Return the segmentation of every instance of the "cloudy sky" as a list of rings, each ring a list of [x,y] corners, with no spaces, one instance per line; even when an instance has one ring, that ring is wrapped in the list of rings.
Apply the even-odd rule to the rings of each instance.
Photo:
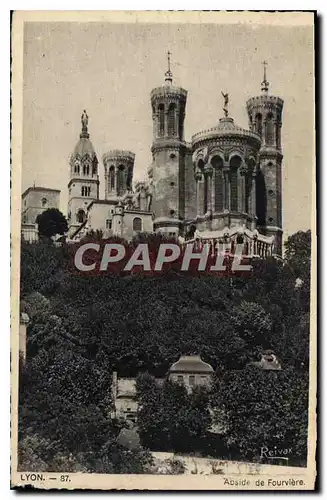
[[[284,99],[282,139],[284,156],[283,177],[283,214],[285,235],[310,227],[312,171],[314,167],[313,50],[313,32],[310,26],[264,26],[251,23],[225,24],[110,23],[105,21],[89,23],[81,22],[25,22],[24,39],[23,134],[23,164],[22,191],[33,184],[61,189],[61,210],[67,214],[67,185],[69,178],[69,157],[79,137],[81,110],[86,109],[89,116],[89,133],[100,162],[101,195],[103,195],[103,173],[102,154],[111,149],[128,149],[136,154],[134,180],[144,179],[151,160],[152,121],[149,95],[151,89],[163,83],[166,69],[166,51],[171,50],[174,83],[188,90],[185,126],[186,141],[198,131],[215,125],[223,113],[221,89],[230,94],[230,114],[239,125],[247,127],[246,101],[249,97],[260,94],[260,84],[262,80],[262,61],[267,60],[271,93]]]

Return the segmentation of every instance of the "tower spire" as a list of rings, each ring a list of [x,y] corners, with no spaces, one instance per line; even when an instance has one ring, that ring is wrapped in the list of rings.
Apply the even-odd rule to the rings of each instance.
[[[165,73],[165,82],[172,84],[173,79],[173,75],[171,71],[171,67],[170,65],[171,61],[170,56],[171,58],[171,52],[169,51],[168,50],[167,55],[168,69]]]
[[[262,92],[266,92],[267,94],[269,86],[269,82],[267,80],[266,72],[266,68],[268,65],[267,61],[263,61],[263,65],[264,71],[263,80],[261,84],[261,88]]]

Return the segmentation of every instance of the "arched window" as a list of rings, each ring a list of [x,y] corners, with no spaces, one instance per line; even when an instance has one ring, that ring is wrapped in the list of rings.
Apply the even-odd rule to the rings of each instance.
[[[85,221],[86,217],[86,215],[83,209],[79,209],[77,213],[77,222],[82,223]]]
[[[74,173],[79,174],[80,172],[80,166],[78,162],[75,162],[74,167]]]
[[[112,164],[109,169],[109,174],[108,183],[109,191],[110,191],[114,190],[115,184],[115,168]]]
[[[124,165],[120,165],[118,168],[117,173],[117,192],[118,196],[122,195],[124,191]]]
[[[256,126],[256,130],[255,130],[260,136],[261,138],[262,134],[262,116],[259,112],[256,116],[255,120]]]
[[[88,163],[86,164],[84,164],[83,167],[83,174],[85,175],[89,175],[89,172],[90,168]]]
[[[181,105],[180,107],[179,120],[179,125],[178,123],[179,128],[178,133],[179,133],[179,137],[182,141],[184,134],[184,121],[185,109],[185,105]]]
[[[175,136],[176,133],[175,120],[176,105],[173,103],[172,102],[169,106],[168,113],[168,135],[171,136]]]
[[[223,175],[222,171],[223,161],[219,156],[215,156],[212,160],[211,163],[214,169],[214,178],[215,200],[215,212],[222,212],[223,210]]]
[[[258,170],[256,177],[256,214],[258,219],[257,222],[258,225],[265,225],[266,223],[267,200],[266,193],[266,188],[265,179],[263,174],[261,170]]]
[[[164,121],[165,117],[164,110],[164,104],[159,104],[158,110],[159,126],[159,136],[163,136],[165,131]]]
[[[96,158],[94,158],[92,166],[92,174],[95,175],[97,174],[97,165],[98,163]]]
[[[230,162],[230,209],[233,213],[238,211],[238,170],[241,164],[241,160],[242,159],[237,156],[233,156]]]
[[[269,145],[273,145],[274,143],[274,129],[273,116],[270,112],[267,116],[266,121],[266,144]]]
[[[204,214],[206,214],[208,210],[208,176],[206,175],[204,175],[204,191],[203,206]]]
[[[135,217],[133,220],[133,231],[138,232],[142,231],[142,219],[139,217]]]
[[[41,203],[42,203],[42,207],[46,207],[48,202],[46,198],[42,198]]]

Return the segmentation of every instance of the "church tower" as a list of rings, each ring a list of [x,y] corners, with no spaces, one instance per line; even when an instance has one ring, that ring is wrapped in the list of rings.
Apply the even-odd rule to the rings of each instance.
[[[250,98],[247,102],[247,108],[250,130],[260,135],[262,142],[261,148],[259,152],[259,166],[256,177],[256,191],[257,223],[258,229],[268,236],[275,236],[273,253],[279,256],[283,255],[282,254],[282,161],[283,157],[281,143],[282,113],[283,107],[283,99],[268,93],[269,83],[267,80],[266,69],[267,63],[264,61],[264,75],[262,85],[262,95]]]
[[[99,189],[98,160],[94,148],[89,138],[88,127],[88,116],[85,109],[81,117],[82,127],[79,140],[70,159],[70,179],[68,185],[69,194],[68,205],[68,216],[69,236],[73,235],[80,225],[86,222],[87,214],[87,208],[90,202],[99,198]]]
[[[165,74],[165,81],[163,85],[152,90],[151,99],[153,123],[153,139],[152,148],[153,162],[152,166],[154,195],[153,201],[154,227],[155,231],[177,236],[182,228],[185,215],[185,155],[187,147],[184,138],[184,124],[187,90],[173,85],[173,76],[170,66],[170,52],[168,52],[168,69]]]

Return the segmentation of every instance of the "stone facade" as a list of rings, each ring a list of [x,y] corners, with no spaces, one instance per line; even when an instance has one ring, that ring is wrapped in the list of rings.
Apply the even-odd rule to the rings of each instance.
[[[130,239],[138,232],[159,232],[172,237],[209,242],[214,247],[224,244],[231,248],[238,243],[243,243],[244,253],[263,257],[270,255],[282,256],[282,163],[281,136],[283,100],[268,93],[268,84],[265,72],[262,84],[262,95],[252,97],[245,102],[249,120],[249,130],[238,126],[228,112],[228,94],[224,94],[224,116],[212,127],[194,134],[190,143],[185,141],[184,130],[188,90],[174,85],[170,62],[163,85],[152,89],[150,96],[153,123],[152,160],[146,181],[136,183],[133,190],[134,153],[127,150],[111,150],[103,155],[105,179],[105,200],[99,200],[98,191],[99,186],[96,154],[90,141],[87,128],[88,118],[85,112],[82,116],[82,131],[70,162],[71,171],[68,213],[70,224],[70,236],[74,239],[80,239],[89,229],[100,230],[107,235],[115,234]]]
[[[26,241],[32,242],[38,240],[38,233],[36,221],[37,216],[50,208],[55,208],[59,209],[60,203],[60,190],[42,187],[34,186],[24,191],[22,195],[22,205],[21,230],[22,238]]]
[[[205,386],[209,388],[213,374],[213,368],[208,364],[202,361],[199,355],[191,356],[181,356],[179,360],[170,367],[166,376],[171,381],[184,384],[188,392],[192,391],[195,386]],[[118,378],[117,374],[115,371],[113,374],[112,386],[113,408],[112,416],[136,422],[138,405],[136,394],[136,380],[129,378]],[[157,384],[163,384],[165,379],[157,379]]]

